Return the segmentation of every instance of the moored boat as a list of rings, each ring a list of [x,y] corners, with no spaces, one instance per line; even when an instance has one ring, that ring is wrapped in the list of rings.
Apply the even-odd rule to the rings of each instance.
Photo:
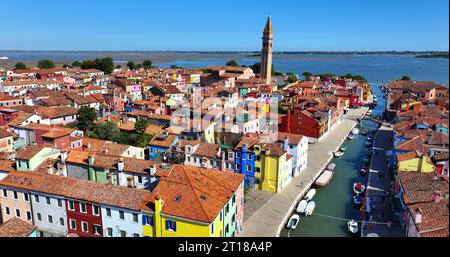
[[[373,135],[369,135],[367,138],[368,141],[372,141],[374,139]]]
[[[334,170],[336,166],[336,164],[334,163],[330,163],[326,168],[326,170],[333,171],[334,171]]]
[[[355,139],[356,136],[354,134],[350,134],[348,137],[349,140],[351,140]]]
[[[370,141],[366,141],[365,145],[366,143],[366,146],[371,146],[372,144],[372,142]]]
[[[369,157],[371,157],[373,153],[372,152],[371,150],[367,150],[366,152],[366,156]]]
[[[350,222],[349,220],[347,224],[348,228],[348,231],[353,234],[356,234],[357,233],[359,229],[358,227],[358,223],[356,221],[352,220],[350,220]]]
[[[301,200],[296,209],[297,212],[301,214],[303,214],[305,212],[308,202],[305,200]]]
[[[307,216],[310,216],[313,212],[315,208],[315,206],[316,206],[314,201],[309,201],[311,202],[308,202],[305,212],[306,217]]]
[[[368,133],[367,129],[363,129],[362,131],[362,135],[366,136]]]
[[[319,178],[315,181],[315,185],[320,187],[324,187],[324,186],[328,185],[332,178],[334,174],[332,171],[326,170],[318,177]]]
[[[340,157],[344,155],[344,152],[338,151],[336,152],[334,152],[334,156],[336,157]]]
[[[308,201],[312,200],[312,199],[316,193],[316,189],[312,188],[314,189],[310,189],[305,196],[304,199]]]
[[[360,169],[360,173],[363,177],[364,176],[368,173],[368,169],[363,167]]]
[[[353,197],[354,201],[354,204],[357,205],[361,205],[362,203],[362,197],[358,195],[359,196],[355,196]]]
[[[353,135],[358,135],[359,133],[359,129],[357,128],[353,128],[351,132]]]
[[[340,149],[342,152],[346,152],[345,151],[347,148],[347,144],[346,146],[345,144],[341,146]]]
[[[357,195],[362,194],[365,190],[365,186],[360,182],[356,182],[355,184],[354,182],[353,189],[354,193]]]
[[[301,217],[297,214],[295,214],[291,216],[287,224],[287,228],[290,229],[291,229],[295,230],[299,222],[300,218]]]
[[[368,158],[364,158],[362,162],[364,165],[368,164],[370,161],[370,159]]]

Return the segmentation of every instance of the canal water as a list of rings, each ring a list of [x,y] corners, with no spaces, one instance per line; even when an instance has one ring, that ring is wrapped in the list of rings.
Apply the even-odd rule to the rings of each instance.
[[[288,236],[293,237],[340,237],[351,236],[347,231],[347,219],[361,220],[361,214],[358,206],[354,205],[353,200],[354,193],[352,187],[355,182],[367,183],[368,175],[362,177],[359,172],[362,165],[362,161],[366,157],[366,153],[369,148],[365,144],[367,136],[359,134],[357,138],[344,142],[347,146],[345,153],[342,157],[335,158],[331,161],[336,164],[335,173],[329,185],[325,187],[317,189],[317,192],[313,199],[317,205],[312,216],[305,217],[301,216],[299,224],[295,230],[288,231],[286,228],[282,230],[280,236],[284,237]],[[385,100],[382,92],[379,87],[382,84],[374,83],[372,86],[374,94],[377,95],[378,103],[373,112],[373,116],[377,116],[382,114],[385,108]],[[360,130],[366,129],[373,134],[377,129],[377,124],[370,120],[364,120]]]

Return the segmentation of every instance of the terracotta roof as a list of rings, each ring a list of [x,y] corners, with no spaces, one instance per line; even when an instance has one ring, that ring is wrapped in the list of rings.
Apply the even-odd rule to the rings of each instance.
[[[14,136],[13,132],[12,131],[8,131],[7,129],[0,127],[0,139],[12,136]]]
[[[133,210],[147,209],[151,206],[147,205],[154,201],[153,194],[147,190],[130,188],[126,187],[100,183],[98,182],[61,176],[51,175],[43,173],[41,174],[35,173],[33,174],[21,172],[13,172],[0,181],[0,185],[23,188],[33,191],[66,197],[67,198],[123,208]]]
[[[408,206],[410,213],[415,217],[416,210],[420,210],[422,216],[422,220],[420,224],[416,224],[417,229],[422,237],[449,237],[449,211],[448,204],[442,201],[440,202],[432,202],[413,204]]]
[[[29,160],[32,158],[42,150],[46,147],[45,146],[41,144],[41,145],[28,146],[23,148],[21,148],[16,152],[15,157],[17,159],[25,160]]]
[[[198,147],[194,153],[192,154],[204,157],[213,158],[218,157],[219,155],[220,150],[220,146],[219,144],[205,143],[200,143]]]
[[[418,158],[422,156],[422,154],[421,154],[417,151],[413,151],[409,152],[402,154],[397,155],[397,159],[398,161],[402,161]]]
[[[171,146],[177,138],[177,136],[173,135],[169,135],[165,138],[161,138],[157,136],[152,139],[148,144],[149,145],[154,146],[158,146],[167,148]]]
[[[0,224],[0,237],[27,237],[31,235],[37,228],[37,227],[27,222],[22,220],[19,218],[13,217],[13,218],[7,221],[2,224]]]
[[[165,202],[161,213],[175,216],[207,223],[211,223],[228,202],[244,179],[244,175],[225,172],[220,172],[192,167],[174,166],[173,169],[161,178],[157,186],[153,192]]]
[[[132,146],[123,144],[119,144],[104,140],[83,137],[83,147],[84,151],[95,153],[103,153],[116,156],[120,156],[124,154],[124,152],[128,150],[128,149]]]
[[[297,134],[287,133],[283,132],[279,132],[277,133],[278,139],[278,141],[283,142],[284,142],[285,138],[287,137],[290,144],[298,145],[301,141],[303,139],[303,135]]]
[[[436,191],[440,191],[444,195],[449,193],[449,185],[447,181],[440,179],[434,180],[434,173],[410,172],[398,172],[398,179],[400,180],[406,195],[405,204],[411,204],[434,201],[433,195]]]

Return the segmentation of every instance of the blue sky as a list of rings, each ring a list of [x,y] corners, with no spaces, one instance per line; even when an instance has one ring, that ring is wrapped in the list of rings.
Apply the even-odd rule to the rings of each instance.
[[[265,0],[229,0],[225,1],[205,0],[130,0],[126,1],[106,0],[84,0],[68,1],[46,0],[24,0],[18,1],[0,0],[0,49],[6,50],[196,50],[256,51],[260,49],[261,34],[268,14],[272,17],[275,36],[274,48],[278,51],[297,50],[301,51],[322,50],[348,51],[353,50],[448,50],[449,40],[449,0],[298,0],[273,1]]]

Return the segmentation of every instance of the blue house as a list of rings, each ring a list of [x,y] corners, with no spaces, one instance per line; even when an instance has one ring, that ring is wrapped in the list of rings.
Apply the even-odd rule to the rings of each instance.
[[[254,153],[250,150],[249,151],[248,146],[249,145],[245,144],[241,147],[237,146],[234,151],[234,171],[235,173],[244,174],[245,176],[245,186],[249,188],[254,188],[254,182],[255,178],[254,174],[255,170],[255,161],[256,157]]]
[[[156,137],[148,143],[148,146],[146,150],[146,158],[153,161],[160,162],[165,162],[164,158],[165,154],[169,154],[171,150],[174,145],[176,145],[179,139],[176,135],[170,135],[166,132],[165,132],[157,136],[156,136]]]

